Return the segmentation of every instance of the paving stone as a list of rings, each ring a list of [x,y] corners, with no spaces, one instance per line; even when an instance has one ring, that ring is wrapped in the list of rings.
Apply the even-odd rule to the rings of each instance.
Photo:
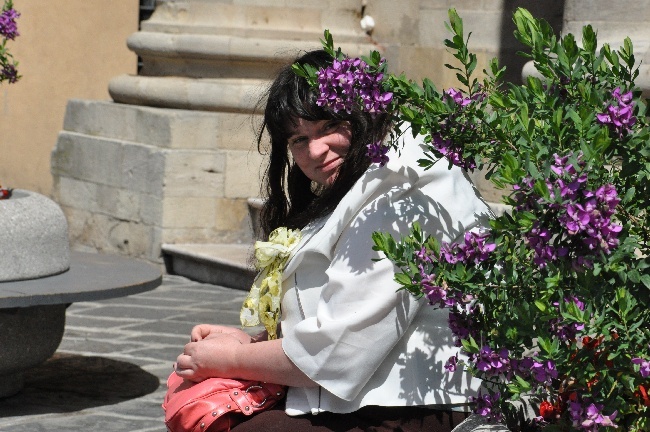
[[[165,390],[165,382],[172,369],[172,364],[188,339],[193,325],[203,322],[238,325],[238,315],[245,292],[197,282],[178,276],[165,276],[161,286],[152,291],[118,299],[71,304],[67,310],[65,334],[56,354],[45,363],[26,372],[25,388],[17,395],[0,400],[0,431],[25,432],[78,431],[99,430],[103,432],[165,432],[161,405]]]

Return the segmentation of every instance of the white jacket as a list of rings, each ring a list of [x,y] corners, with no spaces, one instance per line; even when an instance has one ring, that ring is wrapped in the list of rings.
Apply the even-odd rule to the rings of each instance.
[[[447,160],[440,160],[427,171],[418,166],[417,160],[422,154],[418,142],[408,137],[400,156],[391,151],[389,163],[385,167],[372,166],[359,180],[330,215],[305,228],[302,239],[283,273],[282,327],[283,347],[286,354],[306,375],[319,384],[320,388],[289,388],[286,404],[286,414],[293,415],[326,411],[341,413],[352,412],[365,405],[400,406],[466,403],[469,395],[475,395],[480,382],[461,370],[451,374],[444,369],[445,361],[457,352],[447,323],[448,311],[433,308],[423,299],[418,300],[406,291],[395,291],[400,287],[394,280],[395,267],[386,259],[373,263],[380,254],[372,250],[371,234],[375,231],[391,232],[396,239],[407,234],[414,221],[418,221],[425,232],[443,241],[461,241],[466,230],[486,225],[490,212],[463,171],[456,167],[449,169]]]

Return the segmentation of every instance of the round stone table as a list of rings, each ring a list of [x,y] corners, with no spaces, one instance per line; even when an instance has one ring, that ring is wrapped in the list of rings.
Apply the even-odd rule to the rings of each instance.
[[[46,361],[57,349],[63,336],[66,308],[71,303],[85,301],[93,301],[136,294],[156,288],[162,281],[162,273],[160,268],[150,263],[126,257],[91,253],[70,252],[70,269],[60,274],[28,280],[0,282],[0,397],[5,397],[15,394],[23,388],[23,372]]]

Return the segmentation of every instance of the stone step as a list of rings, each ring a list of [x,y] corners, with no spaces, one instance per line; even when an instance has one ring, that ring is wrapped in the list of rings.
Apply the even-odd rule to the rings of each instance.
[[[251,261],[253,250],[253,244],[162,244],[162,251],[166,268],[168,274],[183,276],[195,281],[248,291],[253,281],[256,272],[253,267]]]

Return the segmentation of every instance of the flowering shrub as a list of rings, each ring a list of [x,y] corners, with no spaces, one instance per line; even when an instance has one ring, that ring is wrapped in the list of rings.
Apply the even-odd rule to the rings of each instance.
[[[450,371],[462,367],[484,380],[484,390],[473,398],[476,412],[492,420],[505,420],[512,430],[598,431],[615,429],[633,431],[650,430],[650,262],[648,255],[650,244],[650,134],[645,105],[634,82],[638,72],[629,38],[618,51],[606,44],[599,48],[594,28],[585,25],[580,46],[572,33],[558,39],[546,22],[519,8],[514,14],[515,36],[526,48],[524,55],[533,60],[539,75],[528,77],[523,85],[500,82],[504,71],[494,59],[477,79],[477,57],[469,51],[460,16],[450,9],[448,28],[452,36],[444,42],[459,63],[446,66],[456,71],[459,87],[439,91],[428,78],[420,84],[387,72],[387,65],[377,51],[362,59],[352,59],[335,49],[328,31],[322,44],[333,57],[332,66],[318,71],[306,65],[293,65],[296,73],[308,79],[320,95],[319,103],[333,110],[349,110],[355,103],[372,113],[385,112],[392,116],[396,127],[388,143],[369,143],[368,155],[375,163],[386,164],[388,147],[397,147],[401,133],[424,134],[426,146],[419,163],[426,168],[438,162],[482,171],[501,192],[511,210],[493,220],[485,231],[466,234],[461,244],[440,243],[415,225],[408,236],[398,239],[383,233],[374,233],[375,247],[397,266],[396,281],[407,291],[449,311],[449,325],[460,352],[444,365]],[[533,404],[537,417],[521,422],[516,402],[524,396]]]
[[[15,83],[20,77],[16,68],[18,64],[7,50],[6,45],[8,40],[14,40],[19,34],[17,29],[16,20],[20,15],[13,7],[13,0],[5,0],[0,16],[0,36],[1,40],[0,47],[0,84],[4,81],[11,83]]]

